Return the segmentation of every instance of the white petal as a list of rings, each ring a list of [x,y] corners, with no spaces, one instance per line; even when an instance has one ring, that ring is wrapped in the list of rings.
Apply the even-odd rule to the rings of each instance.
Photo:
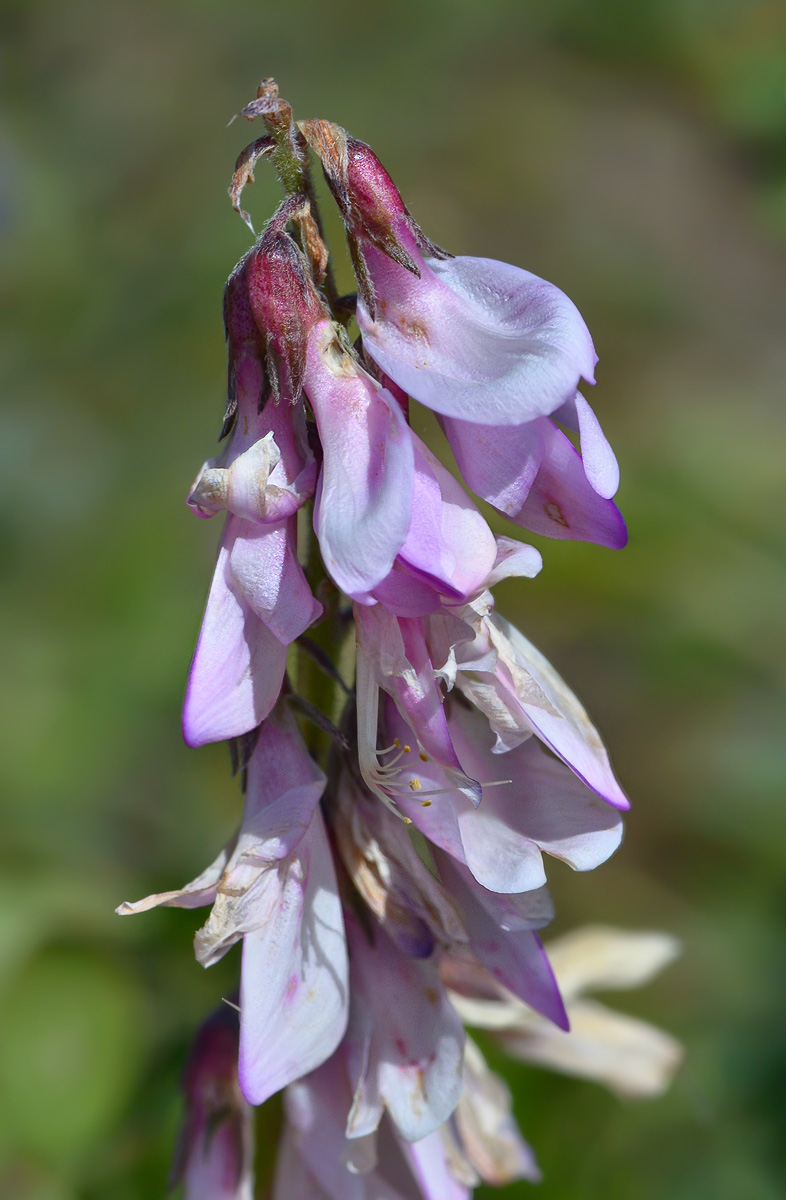
[[[564,996],[569,1000],[587,991],[638,987],[648,982],[678,956],[680,949],[678,940],[666,933],[629,931],[602,926],[587,926],[571,932],[549,943],[547,948],[552,965]]]
[[[316,811],[308,834],[302,839],[281,881],[278,912],[273,920],[244,938],[241,984],[241,1022],[239,1075],[242,1092],[250,1103],[258,1105],[281,1088],[321,1064],[335,1050],[345,1031],[348,1008],[348,967],[342,915],[335,873],[321,815]]]
[[[682,1058],[682,1048],[673,1038],[645,1022],[617,1013],[594,1001],[577,1001],[568,1007],[572,1032],[564,1034],[543,1022],[525,1034],[503,1035],[505,1050],[517,1058],[572,1075],[597,1081],[623,1096],[638,1098],[658,1095],[665,1090]]]

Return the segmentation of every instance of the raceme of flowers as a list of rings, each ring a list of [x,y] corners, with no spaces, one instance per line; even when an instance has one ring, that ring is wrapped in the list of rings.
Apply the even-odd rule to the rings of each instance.
[[[275,1187],[278,1200],[460,1200],[479,1183],[539,1178],[534,1154],[517,1130],[506,1085],[490,1070],[464,1024],[486,1030],[515,1057],[596,1079],[627,1095],[655,1094],[665,1086],[680,1056],[673,1040],[580,996],[586,989],[641,983],[673,957],[674,945],[666,936],[585,929],[545,950],[538,933],[554,915],[545,872],[549,856],[583,872],[603,863],[620,844],[626,801],[602,742],[581,704],[540,652],[495,610],[493,587],[504,578],[532,579],[542,567],[539,551],[514,537],[495,536],[469,493],[480,497],[522,530],[620,548],[627,532],[614,501],[619,471],[612,451],[580,386],[593,383],[596,357],[588,329],[574,304],[555,286],[515,266],[487,259],[449,256],[425,237],[372,149],[327,121],[299,122],[268,79],[242,116],[262,117],[268,129],[239,158],[230,193],[236,210],[259,159],[273,161],[286,198],[227,281],[224,308],[229,374],[222,452],[202,465],[187,502],[203,519],[226,513],[218,557],[186,690],[182,727],[189,746],[230,739],[246,789],[241,828],[209,867],[187,886],[120,907],[125,914],[160,905],[211,908],[195,940],[197,960],[207,968],[242,941],[238,1015],[225,1004],[198,1033],[184,1085],[188,1111],[174,1170],[189,1200],[248,1200],[253,1196],[251,1107],[285,1088],[285,1121]],[[357,296],[337,295],[309,171],[309,151],[319,159],[341,215],[357,282]],[[409,425],[411,399],[437,413],[464,487]]]

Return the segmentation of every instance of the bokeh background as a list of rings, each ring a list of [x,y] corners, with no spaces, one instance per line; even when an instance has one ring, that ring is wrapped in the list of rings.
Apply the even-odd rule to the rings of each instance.
[[[124,1200],[162,1195],[179,1113],[177,1081],[192,1028],[233,982],[237,953],[206,974],[193,961],[190,942],[199,914],[165,910],[129,921],[112,915],[116,903],[184,882],[210,860],[235,823],[240,805],[223,746],[188,752],[180,740],[178,706],[210,574],[218,529],[193,520],[182,501],[197,466],[213,447],[223,405],[222,282],[250,239],[224,192],[236,153],[258,130],[226,120],[252,96],[259,76],[274,73],[300,117],[331,117],[376,147],[427,233],[453,251],[508,259],[556,282],[578,302],[602,356],[593,401],[619,454],[631,541],[625,552],[539,540],[547,564],[539,580],[503,590],[501,605],[551,657],[592,709],[634,803],[623,850],[590,877],[551,870],[560,931],[589,920],[674,931],[684,943],[683,959],[646,990],[608,1000],[664,1026],[687,1044],[686,1065],[666,1098],[627,1105],[595,1086],[520,1067],[507,1068],[521,1122],[544,1168],[543,1200],[605,1196],[609,1200],[776,1200],[784,1195],[786,805],[784,801],[784,436],[786,208],[786,13],[779,0],[417,0],[321,3],[317,0],[5,0],[1,10],[3,98],[0,135],[3,596],[0,938],[0,1193],[11,1200]],[[249,204],[260,225],[279,197],[263,164]],[[279,1113],[274,1102],[261,1113],[260,1172],[268,1168]]]

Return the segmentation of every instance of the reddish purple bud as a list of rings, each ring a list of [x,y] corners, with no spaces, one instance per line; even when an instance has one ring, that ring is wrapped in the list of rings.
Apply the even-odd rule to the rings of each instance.
[[[237,1013],[223,1004],[200,1028],[194,1040],[183,1081],[186,1112],[172,1173],[172,1186],[183,1183],[184,1200],[250,1200],[253,1196],[253,1138],[251,1109],[241,1094],[238,1083],[238,1060],[239,1030]]]
[[[427,239],[409,212],[395,184],[373,151],[367,144],[348,136],[341,127],[330,122],[315,120],[300,123],[299,127],[309,145],[321,160],[327,181],[340,209],[348,235],[349,247],[361,297],[367,309],[374,313],[374,287],[364,256],[364,244],[370,244],[414,275],[420,277],[422,262],[421,252],[437,258],[450,257]]]
[[[247,258],[243,258],[237,265],[227,281],[224,293],[224,322],[228,361],[227,405],[221,435],[222,440],[233,428],[238,407],[248,416],[255,414],[261,407],[266,390],[262,342],[249,301],[247,271]]]
[[[282,397],[293,403],[300,398],[305,370],[308,335],[316,322],[326,316],[324,307],[310,274],[306,260],[293,239],[283,228],[288,216],[289,201],[285,203],[246,260],[248,298],[252,314],[264,342],[266,367],[276,400]]]

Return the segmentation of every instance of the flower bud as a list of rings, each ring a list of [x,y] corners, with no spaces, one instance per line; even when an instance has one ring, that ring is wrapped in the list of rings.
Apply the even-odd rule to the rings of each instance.
[[[252,1111],[240,1092],[237,1069],[239,1036],[237,1013],[223,1004],[200,1028],[195,1038],[183,1080],[186,1112],[172,1173],[172,1186],[183,1183],[184,1200],[253,1200],[253,1148]]]
[[[307,261],[291,236],[285,232],[284,226],[305,203],[303,197],[295,197],[290,201],[285,201],[246,260],[248,296],[251,310],[265,347],[265,364],[276,402],[283,396],[293,404],[301,398],[305,368],[308,336],[315,323],[326,315],[322,301],[312,280]]]

